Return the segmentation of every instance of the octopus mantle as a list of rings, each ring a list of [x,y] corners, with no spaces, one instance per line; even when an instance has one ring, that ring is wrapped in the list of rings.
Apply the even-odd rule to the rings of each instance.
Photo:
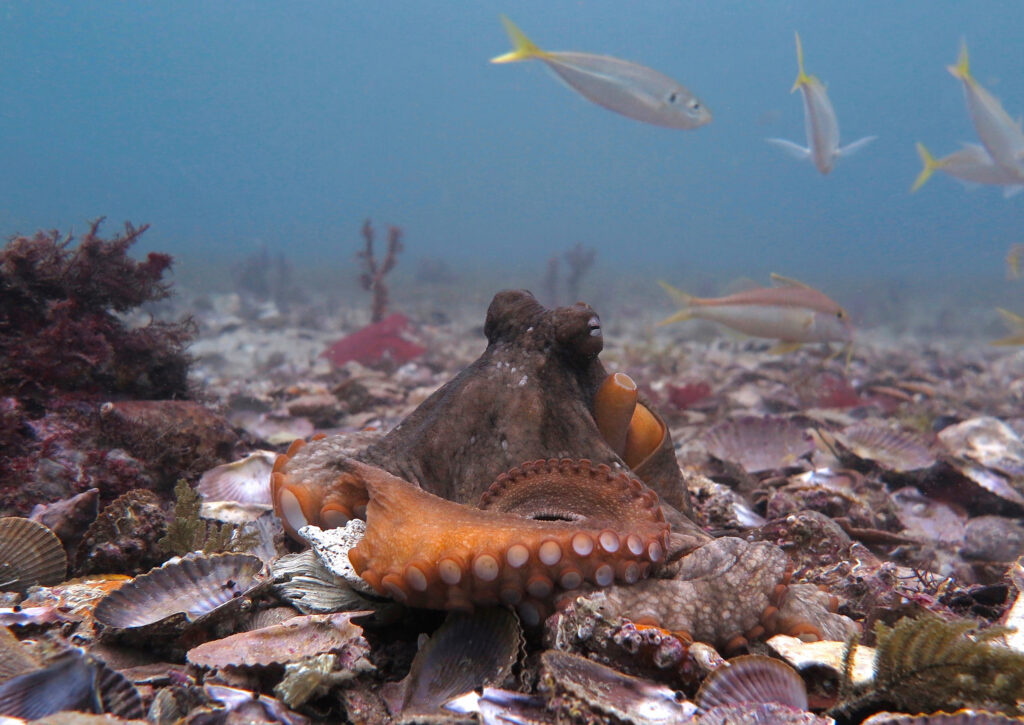
[[[489,343],[481,357],[439,389],[382,440],[360,451],[349,450],[340,436],[296,444],[276,462],[272,480],[274,506],[290,534],[309,523],[328,528],[342,525],[353,516],[367,519],[366,537],[349,555],[355,570],[377,591],[415,606],[461,610],[485,603],[516,604],[527,622],[537,620],[560,591],[638,582],[680,548],[693,548],[709,538],[684,516],[690,506],[667,427],[625,374],[608,375],[597,357],[603,345],[599,317],[583,303],[548,311],[526,291],[506,291],[494,296],[484,328]]]

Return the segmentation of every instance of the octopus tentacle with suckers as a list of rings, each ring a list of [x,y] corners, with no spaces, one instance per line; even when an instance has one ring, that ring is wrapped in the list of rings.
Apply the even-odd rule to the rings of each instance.
[[[385,437],[361,450],[352,450],[343,436],[297,443],[277,460],[271,480],[274,506],[290,534],[310,523],[331,529],[353,517],[366,518],[366,536],[348,555],[356,572],[378,592],[413,606],[468,611],[476,605],[500,603],[516,606],[526,623],[538,623],[564,591],[627,587],[650,575],[665,574],[667,563],[711,541],[688,517],[689,501],[668,428],[627,375],[609,375],[597,357],[603,346],[600,321],[593,309],[582,303],[549,311],[524,290],[496,294],[488,310],[484,329],[489,345],[480,357],[425,401]]]

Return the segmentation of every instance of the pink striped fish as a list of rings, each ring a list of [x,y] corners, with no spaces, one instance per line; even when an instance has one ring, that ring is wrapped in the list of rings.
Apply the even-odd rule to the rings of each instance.
[[[793,350],[806,343],[837,342],[852,344],[853,328],[847,313],[841,306],[822,292],[800,282],[773,274],[771,279],[779,286],[755,288],[720,298],[699,298],[688,294],[662,281],[660,285],[682,307],[679,311],[658,324],[662,325],[692,319],[703,319],[718,323],[744,334],[756,337],[775,339],[781,341],[772,351],[781,353]]]

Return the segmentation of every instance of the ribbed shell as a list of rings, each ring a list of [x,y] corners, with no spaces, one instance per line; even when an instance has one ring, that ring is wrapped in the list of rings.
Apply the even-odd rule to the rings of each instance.
[[[76,650],[70,650],[54,659],[45,667],[8,680],[0,684],[0,714],[32,720],[64,710],[96,711],[98,705],[102,705],[102,711],[128,719],[138,719],[143,717],[142,703],[138,691],[124,676],[108,667],[100,660],[87,656]]]
[[[811,453],[815,447],[814,441],[798,423],[786,418],[766,416],[762,417],[746,417],[725,421],[714,426],[704,435],[704,442],[709,454],[720,460],[736,464],[750,474],[781,469],[794,465],[801,458]]]
[[[270,492],[270,476],[277,454],[272,451],[258,450],[239,460],[218,466],[205,472],[200,479],[197,489],[205,501],[232,501],[242,503],[272,504]]]
[[[699,709],[703,712],[715,707],[768,703],[777,703],[798,710],[808,710],[806,685],[798,673],[782,661],[759,655],[747,655],[728,660],[726,664],[713,671],[703,682],[695,698]]]
[[[835,436],[839,443],[859,459],[871,461],[886,469],[902,473],[928,468],[935,464],[937,459],[927,441],[917,434],[908,431],[896,430],[884,426],[868,423],[859,423],[845,429]]]
[[[42,524],[20,517],[0,517],[0,590],[24,593],[28,587],[35,585],[50,586],[58,584],[64,580],[67,567],[67,557],[61,542],[51,530]]]
[[[407,677],[384,693],[390,707],[405,716],[421,713],[432,713],[453,697],[485,685],[500,685],[511,672],[518,659],[523,645],[521,628],[515,615],[502,607],[480,607],[473,615],[457,612],[449,613],[444,623],[417,652]]]
[[[213,668],[284,665],[326,653],[337,653],[348,648],[355,659],[361,654],[368,653],[369,648],[362,636],[362,628],[351,622],[351,617],[368,614],[364,612],[296,616],[284,622],[259,629],[234,634],[224,638],[204,643],[187,652],[187,660],[194,665]]]
[[[96,606],[94,614],[96,621],[107,626],[119,628],[131,628],[149,625],[180,613],[184,614],[189,621],[195,621],[245,593],[261,583],[259,575],[264,565],[258,557],[241,554],[219,554],[194,556],[173,560],[140,576],[103,598]]]

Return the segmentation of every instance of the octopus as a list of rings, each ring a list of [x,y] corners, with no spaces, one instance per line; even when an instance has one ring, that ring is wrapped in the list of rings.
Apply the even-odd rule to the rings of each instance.
[[[273,504],[286,530],[295,537],[303,526],[342,527],[352,518],[366,519],[366,535],[348,554],[354,569],[376,592],[412,606],[469,612],[482,605],[515,605],[525,625],[538,625],[567,594],[608,590],[613,602],[645,580],[654,592],[665,581],[648,577],[670,576],[680,558],[712,540],[687,517],[691,507],[668,427],[631,379],[623,373],[609,374],[598,358],[604,344],[599,316],[585,303],[547,310],[526,291],[498,292],[488,308],[484,330],[488,344],[481,356],[427,399],[386,436],[356,451],[343,435],[296,442],[275,463],[271,479]],[[772,595],[756,598],[754,606],[775,606],[775,569],[761,577]],[[731,595],[718,591],[723,605]]]

